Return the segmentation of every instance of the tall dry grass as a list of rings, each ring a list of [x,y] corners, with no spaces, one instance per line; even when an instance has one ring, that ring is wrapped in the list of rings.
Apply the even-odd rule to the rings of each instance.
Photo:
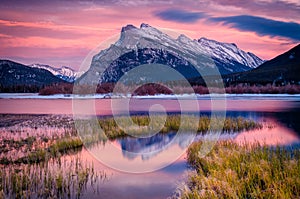
[[[262,146],[258,144],[249,146],[241,146],[229,141],[223,141],[218,143],[208,155],[202,158],[199,157],[198,153],[202,144],[201,142],[194,143],[189,148],[187,154],[187,160],[190,166],[195,169],[195,172],[189,176],[186,187],[180,193],[181,198],[244,198],[300,198],[300,149],[289,149],[281,147],[272,147]]]

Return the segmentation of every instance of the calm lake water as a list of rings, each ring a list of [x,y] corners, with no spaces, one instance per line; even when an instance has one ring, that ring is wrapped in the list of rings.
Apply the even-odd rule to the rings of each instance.
[[[175,189],[186,179],[188,168],[186,164],[184,150],[188,145],[193,137],[188,134],[176,137],[175,133],[171,133],[162,135],[158,134],[148,138],[128,138],[118,139],[108,144],[100,144],[87,149],[84,148],[78,153],[84,161],[93,162],[96,169],[106,172],[110,176],[108,181],[99,183],[99,195],[93,194],[94,190],[91,188],[85,191],[82,198],[166,198],[174,194]],[[264,127],[258,130],[221,135],[219,139],[231,139],[239,143],[259,141],[268,145],[283,145],[289,147],[299,145],[300,141],[300,96],[263,96],[259,97],[255,96],[229,96],[226,101],[226,116],[237,117],[241,116],[247,118],[263,123]],[[122,103],[129,103],[130,111],[131,114],[143,114],[148,113],[149,108],[156,104],[160,104],[169,113],[180,113],[180,104],[175,99],[130,99],[96,99],[95,101],[91,100],[95,107],[92,111],[90,106],[85,106],[87,100],[80,100],[81,106],[87,113],[95,113],[100,117],[112,114],[111,105],[113,100],[118,105],[116,112],[122,115],[126,110]],[[72,103],[72,99],[0,99],[0,114],[48,114],[73,115]],[[168,166],[155,171],[138,174],[129,173],[116,170],[96,160],[95,154],[106,154],[111,165],[122,165],[123,168],[130,170],[133,168],[143,168],[160,165],[163,166],[169,163],[164,162],[164,157],[179,153],[183,151],[180,156],[172,157],[175,161]],[[201,114],[210,115],[210,111],[212,104],[211,99],[207,97],[197,99]],[[183,100],[186,104],[184,112],[193,113],[195,110],[188,98]],[[194,139],[201,139],[204,137],[198,136]],[[114,147],[113,151],[110,147]]]

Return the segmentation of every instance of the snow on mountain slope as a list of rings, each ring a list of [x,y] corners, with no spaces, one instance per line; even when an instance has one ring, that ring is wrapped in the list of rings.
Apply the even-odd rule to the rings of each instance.
[[[64,80],[69,82],[73,82],[79,77],[83,74],[75,71],[71,68],[66,66],[62,66],[61,68],[55,68],[51,66],[47,65],[37,64],[31,64],[33,65],[28,65],[33,68],[38,68],[47,70],[53,74],[54,75]]]
[[[251,68],[255,68],[264,62],[264,61],[252,53],[248,52],[247,53],[244,51],[238,48],[236,44],[232,43],[224,43],[213,40],[207,39],[203,37],[198,40],[198,41],[200,45],[205,51],[206,52],[214,58],[222,61],[226,63],[230,63],[230,62],[234,61]]]

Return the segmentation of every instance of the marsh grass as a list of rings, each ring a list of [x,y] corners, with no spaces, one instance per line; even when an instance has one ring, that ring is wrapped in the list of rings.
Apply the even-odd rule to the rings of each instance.
[[[0,127],[0,164],[3,162],[7,163],[7,160],[12,160],[14,161],[23,157],[28,156],[33,152],[40,152],[40,151],[48,148],[56,142],[58,142],[67,138],[76,137],[77,133],[76,129],[74,129],[74,121],[72,122],[71,118],[66,116],[38,115],[39,116],[27,115],[5,115],[5,117],[0,119],[0,123],[3,127]],[[9,124],[3,125],[6,121]]]
[[[92,186],[94,193],[98,193],[98,186],[97,182],[107,180],[107,175],[103,172],[95,171],[93,164],[84,163],[78,156],[66,159],[62,158],[52,159],[46,162],[35,164],[20,165],[18,166],[11,164],[5,167],[1,166],[0,175],[0,198],[79,198],[87,187],[88,186]]]
[[[98,192],[98,181],[107,179],[106,173],[95,170],[92,163],[83,162],[78,156],[78,151],[80,151],[83,145],[81,139],[77,137],[77,133],[68,117],[52,116],[41,116],[34,117],[34,121],[25,120],[28,118],[19,117],[21,123],[15,124],[1,129],[0,148],[0,198],[80,198],[86,188],[91,187],[94,192]]]
[[[78,150],[82,148],[83,144],[83,143],[80,138],[76,137],[66,137],[59,140],[55,140],[48,148],[39,148],[35,150],[31,151],[26,155],[22,157],[16,159],[5,157],[4,157],[0,159],[0,164],[4,165],[13,164],[32,164],[46,161],[52,158],[60,157],[62,155],[70,153]]]
[[[236,144],[230,141],[223,141],[216,144],[215,148],[206,156],[201,159],[198,155],[202,142],[193,143],[188,149],[187,154],[187,160],[190,166],[195,169],[195,172],[189,176],[186,188],[180,192],[181,198],[300,198],[300,149],[290,149],[279,147],[272,147],[262,146],[258,144],[254,145],[242,146]]]
[[[258,128],[262,128],[262,124],[240,117],[234,118],[228,117],[224,120],[218,117],[214,117],[202,116],[198,117],[191,115],[168,115],[162,129],[160,122],[153,122],[151,127],[149,124],[150,120],[149,116],[131,116],[132,121],[139,127],[137,128],[133,128],[128,121],[128,117],[119,117],[118,121],[122,123],[126,128],[122,129],[118,126],[113,118],[103,118],[99,119],[99,124],[104,132],[108,139],[114,139],[122,137],[127,136],[126,132],[130,132],[130,135],[143,135],[149,133],[153,129],[160,129],[159,133],[168,133],[172,131],[178,131],[179,128],[183,131],[189,132],[194,129],[199,133],[204,134],[209,131],[221,131],[225,133],[237,132],[238,131],[249,130]],[[155,118],[156,121],[163,121],[164,117],[160,115],[156,115]],[[126,121],[128,123],[126,126]]]
[[[83,143],[80,138],[76,137],[68,137],[58,140],[52,145],[48,148],[48,152],[50,152],[51,156],[52,156],[56,157],[59,153],[63,153],[62,154],[66,153],[71,150],[81,149],[83,145]]]
[[[29,137],[18,140],[10,139],[2,139],[0,143],[0,153],[4,153],[9,151],[9,148],[13,148],[18,150],[22,148],[24,146],[28,146],[26,147],[31,148],[36,141],[36,138],[32,136],[29,136]],[[10,147],[7,147],[8,146]]]

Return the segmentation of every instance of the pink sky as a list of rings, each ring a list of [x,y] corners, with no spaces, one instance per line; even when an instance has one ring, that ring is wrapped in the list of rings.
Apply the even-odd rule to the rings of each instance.
[[[0,25],[0,58],[14,60],[25,64],[38,63],[47,64],[57,67],[65,65],[78,69],[83,60],[91,50],[110,37],[119,33],[122,26],[129,24],[139,26],[142,22],[147,23],[154,27],[170,29],[188,36],[193,39],[204,37],[223,42],[235,43],[243,50],[252,52],[263,59],[270,59],[296,45],[299,41],[297,32],[293,33],[294,29],[298,32],[300,25],[300,4],[298,0],[275,1],[269,0],[240,1],[236,0],[189,1],[164,1],[160,0],[152,1],[143,0],[129,1],[120,0],[110,1],[60,1],[56,0],[50,1],[23,1],[15,0],[1,2]],[[235,25],[221,20],[232,20],[225,17],[243,15],[257,17],[264,22],[271,20],[275,28],[277,24],[282,24],[279,29],[265,28],[256,24],[239,24]],[[237,17],[238,24],[242,17]]]

